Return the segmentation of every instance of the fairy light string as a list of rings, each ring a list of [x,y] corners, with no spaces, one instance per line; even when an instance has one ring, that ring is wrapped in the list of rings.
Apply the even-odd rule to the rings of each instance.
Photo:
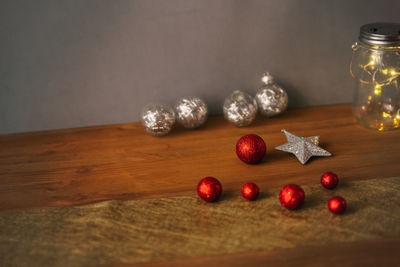
[[[369,50],[370,56],[368,62],[364,65],[360,64],[356,65],[367,75],[361,75],[358,78],[361,84],[370,85],[371,89],[371,93],[368,95],[368,99],[367,104],[372,106],[376,102],[380,103],[380,98],[382,93],[382,89],[386,86],[390,86],[396,88],[394,89],[399,90],[400,65],[398,69],[394,67],[386,67],[382,57],[388,52],[382,50],[377,47],[373,47]],[[388,110],[382,111],[381,115],[383,119],[388,120],[392,120],[393,127],[398,128],[400,125],[400,109],[397,109],[397,111],[392,112]],[[398,51],[400,47],[391,47],[390,50],[392,50],[390,53],[394,52],[400,56],[400,53],[394,51]],[[378,130],[383,131],[385,126],[384,123],[379,123]],[[359,49],[358,43],[353,45],[353,50]],[[350,70],[353,77],[357,77],[353,73],[352,66],[350,66]]]

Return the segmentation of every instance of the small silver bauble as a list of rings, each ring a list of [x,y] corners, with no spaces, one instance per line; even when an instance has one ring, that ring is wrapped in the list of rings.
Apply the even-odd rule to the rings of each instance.
[[[255,118],[257,113],[257,102],[253,97],[246,93],[236,90],[229,97],[225,99],[223,107],[223,111],[225,118],[236,126],[240,127],[247,126],[251,124]]]
[[[207,121],[208,111],[207,106],[205,102],[201,99],[197,97],[187,97],[181,99],[176,103],[175,108],[177,121],[183,126],[191,129],[199,127]]]
[[[170,132],[175,122],[175,114],[172,108],[168,106],[160,104],[150,104],[145,106],[142,110],[141,115],[141,119],[142,125],[147,132],[154,136],[161,136],[165,135]]]
[[[265,73],[262,78],[262,82],[265,84],[256,92],[256,99],[261,115],[265,116],[270,117],[277,115],[285,111],[288,105],[288,95],[285,90],[275,83],[272,75],[268,73]]]

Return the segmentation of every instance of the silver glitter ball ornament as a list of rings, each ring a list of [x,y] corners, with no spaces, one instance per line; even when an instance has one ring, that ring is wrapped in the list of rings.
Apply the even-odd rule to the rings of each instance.
[[[191,129],[199,127],[204,124],[207,119],[208,115],[208,109],[206,103],[201,99],[197,97],[187,97],[181,99],[176,103],[175,108],[177,121],[183,126],[187,128]]]
[[[149,133],[154,136],[161,136],[165,135],[170,132],[175,122],[175,114],[172,108],[168,106],[160,104],[148,104],[142,109],[141,116],[141,122],[144,129]]]
[[[253,97],[248,94],[238,90],[235,90],[229,97],[225,99],[223,107],[223,111],[225,118],[236,126],[241,127],[247,126],[251,124],[255,118],[257,113],[257,102]]]
[[[262,78],[262,82],[265,84],[256,92],[256,99],[261,115],[269,117],[275,116],[282,113],[287,109],[288,103],[288,95],[285,90],[275,83],[272,75],[268,73],[265,73]]]

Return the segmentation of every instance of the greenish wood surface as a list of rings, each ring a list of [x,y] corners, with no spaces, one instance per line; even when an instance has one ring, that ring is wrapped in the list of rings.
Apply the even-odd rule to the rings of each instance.
[[[303,187],[306,193],[306,201],[302,209],[291,211],[287,210],[280,205],[277,195],[280,188],[261,188],[262,192],[260,199],[250,202],[245,200],[235,191],[225,191],[221,201],[214,203],[207,203],[199,199],[194,192],[191,196],[121,201],[114,200],[85,205],[59,208],[4,211],[0,213],[0,266],[87,266],[143,263],[157,261],[168,261],[183,257],[189,265],[190,259],[205,256],[209,257],[227,254],[245,253],[249,251],[300,248],[307,246],[317,247],[335,243],[361,242],[371,240],[381,240],[400,236],[400,178],[379,178],[375,179],[354,181],[343,179],[336,190],[327,190],[321,187],[316,179],[314,185]],[[341,195],[348,200],[348,210],[343,216],[332,215],[327,208],[327,200],[333,195]]]

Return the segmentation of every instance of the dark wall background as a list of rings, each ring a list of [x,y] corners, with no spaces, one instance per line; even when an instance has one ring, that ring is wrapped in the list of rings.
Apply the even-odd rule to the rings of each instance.
[[[266,70],[272,72],[289,93],[291,107],[351,102],[352,81],[347,70],[351,56],[351,45],[357,38],[360,24],[378,21],[400,22],[400,1],[326,0],[274,0],[266,1],[170,0],[166,1],[148,0],[47,0],[29,1],[1,0],[0,5],[0,133],[8,133],[138,121],[140,108],[148,102],[164,102],[171,105],[180,97],[191,95],[203,97],[208,103],[212,114],[221,113],[224,98],[237,88],[252,93],[260,86],[260,74]]]

